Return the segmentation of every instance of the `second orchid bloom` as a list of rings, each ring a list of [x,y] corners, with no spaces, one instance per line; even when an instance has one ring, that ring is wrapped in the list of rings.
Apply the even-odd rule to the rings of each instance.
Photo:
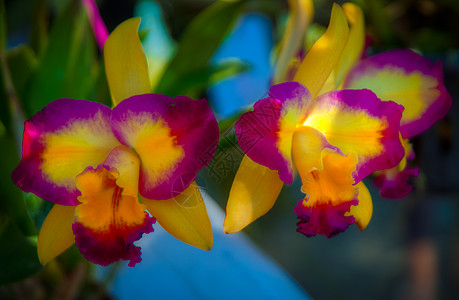
[[[444,87],[441,67],[408,50],[389,51],[359,62],[364,46],[363,14],[354,4],[345,4],[343,8],[334,4],[328,29],[309,51],[297,71],[293,81],[272,86],[266,98],[255,103],[254,110],[243,115],[235,126],[238,142],[245,154],[233,183],[227,206],[227,213],[223,228],[226,233],[237,232],[267,212],[274,204],[284,183],[291,184],[295,168],[302,179],[302,188],[305,198],[300,200],[294,210],[299,220],[297,230],[309,237],[321,234],[331,238],[355,223],[362,231],[368,224],[372,215],[372,202],[370,193],[361,180],[375,171],[393,170],[379,175],[379,183],[383,188],[382,193],[395,195],[407,192],[406,179],[411,175],[416,175],[416,171],[407,167],[406,159],[411,153],[407,139],[425,130],[445,115],[451,105],[451,98]]]

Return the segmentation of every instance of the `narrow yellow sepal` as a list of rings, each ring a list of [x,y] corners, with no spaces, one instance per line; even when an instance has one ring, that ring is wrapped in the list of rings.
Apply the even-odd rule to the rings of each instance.
[[[270,169],[253,161],[246,155],[243,159],[235,177],[230,193],[226,209],[226,216],[223,227],[224,233],[233,233],[238,232],[258,218],[267,213],[273,206],[282,188],[283,184],[279,177],[278,172]]]
[[[285,32],[282,40],[280,44],[280,50],[274,74],[274,83],[280,83],[284,81],[291,61],[295,56],[301,45],[307,28],[312,20],[314,13],[314,8],[312,0],[289,0],[290,13]]]
[[[213,243],[212,229],[203,198],[195,181],[179,195],[173,198],[166,200],[156,200],[141,198],[147,209],[157,220],[162,227],[171,235],[180,240],[195,247],[208,251],[212,249]]]
[[[39,232],[37,248],[38,252],[38,257],[40,262],[43,266],[63,252],[73,244],[75,243],[75,239],[72,228],[75,218],[74,211],[76,206],[66,206],[55,204],[47,216]]]
[[[334,71],[334,76],[335,88],[338,88],[341,83],[352,67],[357,63],[361,56],[364,49],[365,37],[365,29],[363,12],[360,7],[352,3],[345,3],[342,7],[343,10],[351,27],[350,28],[349,37],[340,59],[337,64]]]
[[[348,39],[349,33],[349,29],[345,14],[340,6],[334,3],[332,11],[330,22],[327,30],[312,47],[301,64],[293,80],[303,84],[309,89],[312,98],[315,98],[319,93],[333,70],[341,55]]]
[[[359,228],[362,232],[366,228],[370,221],[372,216],[373,208],[372,199],[368,189],[363,182],[359,182],[356,186],[358,189],[358,198],[359,202],[357,206],[351,206],[350,212],[344,214],[347,216],[351,215],[355,217],[355,223]]]
[[[120,24],[112,33],[108,38],[104,47],[104,53],[106,73],[114,106],[123,100],[132,96],[142,94],[149,93],[151,90],[147,62],[138,34],[138,30],[140,22],[140,18],[132,18]]]

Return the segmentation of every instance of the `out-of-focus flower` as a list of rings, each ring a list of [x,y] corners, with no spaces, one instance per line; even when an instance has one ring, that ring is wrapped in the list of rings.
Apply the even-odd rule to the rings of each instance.
[[[355,89],[364,88],[371,89],[381,100],[390,100],[405,106],[400,125],[400,133],[406,148],[404,161],[394,168],[381,171],[375,179],[375,184],[381,188],[380,192],[383,197],[390,198],[400,198],[406,196],[412,188],[407,181],[413,176],[417,176],[419,172],[416,168],[410,168],[408,161],[414,158],[414,153],[409,146],[408,139],[420,134],[446,115],[452,104],[452,100],[443,83],[443,70],[440,62],[433,63],[410,50],[393,50],[372,56],[360,62],[353,68],[345,79],[342,86],[347,89]]]
[[[414,168],[409,167],[408,161],[414,159],[414,152],[411,145],[408,141],[408,139],[403,139],[403,143],[405,150],[405,156],[399,164],[391,169],[383,170],[375,172],[374,184],[380,188],[380,193],[383,197],[390,198],[401,198],[407,196],[412,189],[412,186],[407,183],[411,177],[417,177],[419,174],[419,168],[416,167]]]
[[[371,219],[372,211],[371,196],[361,180],[375,171],[395,168],[403,158],[406,152],[399,132],[411,127],[406,124],[423,119],[426,111],[438,111],[432,119],[437,120],[446,113],[450,100],[439,77],[423,78],[425,59],[406,62],[411,66],[407,72],[398,74],[402,81],[395,85],[392,81],[373,80],[375,90],[365,82],[366,86],[353,87],[358,69],[350,70],[360,59],[364,44],[363,14],[357,6],[348,3],[341,7],[334,5],[328,29],[309,51],[297,71],[293,81],[271,87],[266,99],[259,100],[254,106],[254,111],[243,115],[236,125],[236,131],[241,148],[246,154],[236,175],[229,197],[224,229],[228,233],[237,232],[271,209],[284,183],[292,183],[293,164],[298,171],[303,183],[302,190],[306,195],[305,199],[299,201],[294,211],[300,220],[298,231],[310,237],[318,233],[331,237],[347,229],[348,225],[356,223],[362,231]],[[401,101],[407,94],[407,90],[419,96],[427,86],[429,93],[428,99],[416,96],[412,101],[419,107],[415,114],[404,112],[403,104],[412,105],[409,101]],[[393,71],[398,66],[392,68],[385,60],[379,69],[366,70],[364,79],[373,78],[386,68]],[[396,52],[395,56],[406,55],[397,59],[412,58],[413,52]],[[380,91],[392,91],[390,95],[383,96]],[[416,76],[406,82],[407,74]],[[335,90],[343,86],[352,90]],[[415,172],[407,170],[405,176]]]
[[[199,170],[206,166],[215,152],[218,139],[218,125],[205,100],[194,101],[186,97],[171,98],[167,96],[151,93],[146,61],[137,32],[140,22],[139,18],[127,20],[118,26],[105,42],[104,53],[107,76],[114,105],[113,109],[101,104],[84,100],[60,99],[52,102],[25,123],[22,160],[12,174],[13,182],[25,192],[32,192],[38,196],[55,204],[42,225],[38,240],[38,254],[43,265],[75,243],[85,258],[100,265],[107,265],[119,260],[128,260],[130,267],[141,261],[140,248],[133,244],[142,234],[152,232],[156,220],[172,235],[185,242],[202,249],[209,250],[212,246],[212,233],[209,219],[200,193],[194,181]]]

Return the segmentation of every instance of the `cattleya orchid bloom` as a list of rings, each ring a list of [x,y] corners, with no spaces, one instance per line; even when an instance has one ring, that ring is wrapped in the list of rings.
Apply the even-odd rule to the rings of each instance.
[[[163,95],[151,94],[146,60],[137,34],[140,18],[126,20],[114,30],[105,43],[104,52],[107,76],[114,105],[113,109],[101,104],[84,100],[60,99],[52,102],[25,123],[22,160],[12,174],[13,182],[24,191],[33,193],[42,198],[55,204],[42,225],[38,239],[38,253],[41,263],[45,264],[75,243],[85,258],[96,264],[107,265],[119,260],[128,260],[130,267],[141,261],[141,249],[133,244],[145,233],[151,233],[156,220],[170,233],[177,238],[198,248],[209,250],[212,246],[212,234],[210,222],[201,195],[195,182],[197,172],[208,164],[215,152],[218,139],[218,125],[205,100],[194,101],[186,97],[171,98]]]
[[[294,210],[299,219],[297,230],[309,237],[319,234],[331,237],[346,230],[353,222],[362,230],[368,225],[372,214],[372,202],[370,194],[361,179],[376,171],[395,168],[403,160],[408,148],[407,143],[403,140],[405,128],[417,127],[414,123],[426,118],[435,121],[442,117],[447,109],[448,97],[440,79],[424,71],[425,59],[411,52],[402,52],[406,55],[399,58],[400,52],[388,52],[398,62],[395,66],[386,60],[379,68],[371,68],[362,75],[352,68],[359,60],[364,46],[363,14],[357,6],[347,3],[342,8],[334,4],[328,29],[309,51],[297,71],[293,81],[272,86],[267,97],[255,103],[254,110],[243,115],[235,126],[239,145],[246,154],[242,161],[233,183],[228,200],[226,217],[223,228],[226,233],[237,232],[268,211],[273,205],[284,183],[292,183],[295,166],[302,180],[302,190],[306,195],[305,199],[300,200]],[[395,74],[399,76],[401,84],[382,80]],[[402,105],[418,107],[415,111],[405,110]],[[360,78],[363,87],[355,86]],[[348,89],[336,90],[344,85]],[[390,91],[383,97],[383,91]],[[403,68],[404,62],[410,66]],[[424,95],[426,88],[430,93]]]

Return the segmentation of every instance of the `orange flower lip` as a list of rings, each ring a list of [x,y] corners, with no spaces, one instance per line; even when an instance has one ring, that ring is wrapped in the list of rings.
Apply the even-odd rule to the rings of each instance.
[[[139,248],[132,243],[141,238],[142,234],[153,232],[152,224],[156,222],[155,218],[148,215],[145,211],[145,206],[137,201],[137,197],[124,193],[125,189],[116,184],[120,175],[116,169],[100,165],[95,169],[89,167],[75,179],[81,194],[78,198],[80,202],[75,211],[76,220],[72,227],[74,232],[76,245],[85,258],[92,262],[105,266],[121,259],[130,261],[128,266],[132,266],[141,261]],[[117,151],[110,155],[120,155]]]

